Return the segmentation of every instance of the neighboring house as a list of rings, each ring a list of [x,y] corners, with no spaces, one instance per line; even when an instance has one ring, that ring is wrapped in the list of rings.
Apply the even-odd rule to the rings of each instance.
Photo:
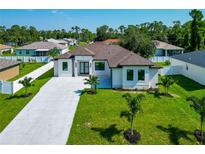
[[[105,43],[95,43],[82,47],[80,46],[71,52],[68,52],[64,54],[54,58],[55,59],[54,64],[54,75],[59,77],[74,76],[94,75],[98,76],[100,80],[100,84],[99,88],[113,88],[136,89],[140,89],[157,88],[156,83],[158,83],[158,71],[159,67],[154,64],[150,61],[128,50],[117,45],[109,45]]]
[[[12,54],[13,52],[13,47],[6,45],[0,44],[0,55],[4,54],[2,53],[6,51],[11,51]]]
[[[77,40],[73,38],[64,38],[63,40],[67,42],[69,46],[73,46],[77,45]]]
[[[184,50],[185,49],[171,44],[168,44],[168,43],[156,40],[152,41],[154,42],[156,49],[154,57],[150,58],[151,61],[156,62],[163,62],[167,60],[170,60],[170,56],[181,54],[183,54]]]
[[[20,62],[15,61],[7,60],[0,59],[0,80],[8,80],[18,75],[19,75],[19,68]]]
[[[19,56],[48,56],[49,51],[55,48],[59,49],[60,54],[63,54],[68,51],[68,48],[66,46],[59,44],[51,42],[36,42],[32,43],[28,45],[26,45],[16,49],[16,55]]]
[[[102,41],[107,44],[115,44],[120,42],[120,39],[109,39]]]
[[[195,51],[187,53],[185,53],[180,55],[176,55],[172,57],[171,58],[171,65],[174,66],[178,66],[179,70],[178,72],[183,75],[203,85],[205,85],[205,50],[203,51]]]
[[[63,45],[67,47],[68,47],[68,42],[64,40],[58,40],[51,38],[52,39],[47,39],[48,42],[51,42]]]

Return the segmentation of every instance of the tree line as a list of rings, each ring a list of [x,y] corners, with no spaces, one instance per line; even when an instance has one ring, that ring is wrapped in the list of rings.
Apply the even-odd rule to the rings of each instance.
[[[122,40],[121,43],[122,46],[145,57],[153,56],[154,50],[154,45],[152,40],[158,40],[162,41],[178,46],[185,48],[186,51],[200,50],[205,48],[205,20],[203,20],[203,15],[202,11],[194,9],[188,13],[192,19],[183,24],[179,21],[174,21],[172,26],[166,26],[162,21],[146,22],[138,25],[130,25],[126,26],[122,25],[115,29],[106,25],[101,26],[96,29],[96,34],[87,29],[78,27],[79,26],[73,26],[70,30],[66,31],[65,29],[57,30],[44,30],[40,31],[32,26],[28,27],[24,26],[14,25],[10,28],[6,28],[5,26],[0,26],[0,43],[15,42],[16,46],[20,46],[36,41],[45,40],[51,38],[57,39],[68,38],[75,38],[80,41],[84,42],[97,41],[102,41],[111,38],[119,38]]]

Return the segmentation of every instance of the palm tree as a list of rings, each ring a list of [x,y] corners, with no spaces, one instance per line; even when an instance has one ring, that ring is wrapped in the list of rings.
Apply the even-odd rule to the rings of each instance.
[[[164,87],[165,91],[165,95],[167,96],[168,94],[168,90],[171,85],[175,83],[175,81],[171,78],[167,76],[162,76],[160,80],[162,81],[156,84],[158,85],[162,85]]]
[[[99,83],[99,81],[98,77],[93,75],[89,75],[89,76],[90,77],[85,79],[85,83],[83,84],[87,84],[91,85],[91,89],[95,92],[93,93],[96,93],[96,88]]]
[[[186,100],[191,102],[191,105],[190,105],[198,114],[199,112],[200,118],[200,123],[201,139],[201,145],[203,142],[203,123],[205,119],[205,96],[201,97],[203,98],[194,97],[196,96],[191,96],[186,99]]]
[[[138,113],[142,110],[141,108],[141,104],[142,100],[144,97],[144,95],[143,94],[139,94],[139,95],[132,97],[134,96],[132,96],[128,93],[125,94],[121,97],[124,97],[126,100],[127,101],[129,110],[123,111],[121,112],[120,117],[126,117],[128,121],[129,123],[130,121],[131,127],[131,133],[133,136],[133,126],[134,118],[136,117],[137,113]]]
[[[27,78],[29,77],[25,77],[24,79],[19,81],[20,85],[21,83],[25,89],[25,96],[28,96],[28,92],[27,94],[28,88],[32,86],[31,82],[32,78],[31,77]]]
[[[54,48],[50,50],[48,54],[50,57],[54,58],[54,57],[59,55],[60,53],[58,49],[56,48]]]

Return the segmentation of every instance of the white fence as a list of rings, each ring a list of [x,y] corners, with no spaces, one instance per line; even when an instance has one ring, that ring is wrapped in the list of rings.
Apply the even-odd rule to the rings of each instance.
[[[47,56],[0,56],[0,59],[12,60],[15,61],[30,62],[40,62],[38,63],[43,62],[49,62],[51,59]]]
[[[171,59],[169,58],[171,57],[163,56],[156,56],[149,59],[153,62],[164,62]]]
[[[33,80],[34,80],[52,68],[53,68],[54,65],[53,62],[49,62],[49,63],[37,69],[23,77],[15,81],[11,82],[3,81],[1,79],[0,84],[0,92],[6,94],[13,94],[15,93],[22,88],[24,87],[20,84],[19,85],[19,81],[24,79],[26,77],[31,77],[33,82]]]
[[[183,66],[178,65],[180,66],[167,66],[160,69],[159,72],[160,75],[175,75],[180,74],[180,72],[182,68],[181,67]]]

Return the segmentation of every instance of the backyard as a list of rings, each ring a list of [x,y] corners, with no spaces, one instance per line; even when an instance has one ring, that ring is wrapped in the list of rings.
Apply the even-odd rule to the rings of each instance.
[[[32,82],[33,86],[31,86],[28,90],[29,94],[30,93],[32,94],[28,97],[25,97],[24,95],[24,91],[25,89],[23,88],[15,94],[14,95],[0,94],[0,132],[3,131],[3,130],[12,120],[24,107],[39,91],[42,86],[49,80],[50,80],[53,75],[53,69],[50,70]],[[38,66],[40,67],[39,64]]]
[[[145,93],[145,99],[142,103],[143,112],[139,113],[135,119],[134,126],[141,134],[141,139],[137,144],[152,144],[156,145],[163,144],[169,144],[173,145],[182,144],[198,144],[193,134],[193,130],[199,129],[200,125],[199,115],[192,109],[186,99],[186,97],[191,95],[202,96],[205,94],[205,87],[183,76],[171,76],[177,82],[170,88],[169,93],[171,93],[173,97],[168,97],[152,94]],[[67,144],[130,144],[123,138],[123,131],[130,128],[130,124],[124,119],[120,118],[120,112],[127,109],[127,103],[122,97],[123,91],[99,89],[97,95],[90,95],[86,93],[82,94],[75,116],[71,131],[68,139]],[[131,91],[132,95],[136,95],[137,93]],[[160,87],[160,91],[162,91],[163,87]]]
[[[14,81],[22,77],[31,72],[44,65],[46,63],[21,63],[20,66],[20,70],[19,75],[7,81]]]

